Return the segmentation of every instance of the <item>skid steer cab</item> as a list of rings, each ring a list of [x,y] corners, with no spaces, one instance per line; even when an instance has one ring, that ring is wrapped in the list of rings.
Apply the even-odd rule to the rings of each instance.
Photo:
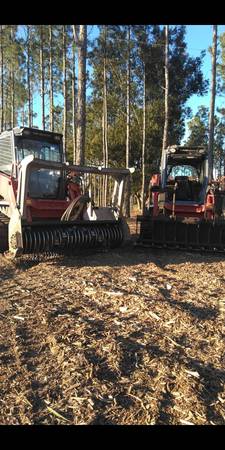
[[[66,160],[62,144],[62,135],[31,128],[15,128],[0,134],[0,221],[7,229],[0,226],[0,247],[6,247],[5,237],[8,233],[8,251],[13,256],[20,256],[21,254],[58,253],[84,248],[106,247],[111,248],[121,245],[128,238],[129,230],[123,217],[123,204],[125,183],[133,169],[124,169],[69,165]]]
[[[163,155],[160,173],[152,176],[148,187],[147,198],[143,215],[136,217],[140,228],[138,242],[147,245],[154,247],[176,248],[196,250],[225,251],[225,196],[224,183],[220,180],[210,182],[208,174],[208,155],[207,148],[203,146],[194,147],[186,146],[172,146],[167,148]]]

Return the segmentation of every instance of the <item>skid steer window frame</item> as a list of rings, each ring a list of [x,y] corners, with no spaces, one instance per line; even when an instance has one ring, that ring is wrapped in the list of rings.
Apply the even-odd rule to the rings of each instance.
[[[191,164],[175,164],[177,165],[168,166],[167,177],[167,178],[172,176],[175,179],[176,176],[180,176],[195,177],[199,179],[200,177],[200,169],[197,167]],[[190,173],[179,173],[172,175],[172,173],[175,168],[182,168],[184,172],[185,171],[187,171],[184,169],[192,169],[193,171],[191,174],[191,170],[188,172]],[[196,173],[193,173],[194,172]]]
[[[50,139],[47,136],[42,139],[40,137],[32,136],[24,137],[26,136],[15,136],[15,148],[16,160],[17,164],[21,162],[24,158],[30,154],[33,154],[35,158],[41,159],[44,161],[49,161],[61,163],[63,162],[63,155],[62,146],[61,142],[57,142]],[[51,150],[53,156],[55,152],[56,157],[51,159],[47,157],[46,149],[48,149],[49,155]],[[32,151],[32,143],[34,147],[36,146],[34,145],[40,143],[40,147],[35,150],[35,147]],[[31,144],[31,149],[27,148],[28,144]],[[19,152],[22,153],[20,158]],[[52,149],[49,147],[55,147]],[[27,153],[24,152],[27,151]]]
[[[52,200],[61,199],[61,198],[62,170],[59,169],[39,167],[39,168],[36,167],[31,170],[29,174],[28,187],[27,191],[29,198],[36,199],[45,200]]]

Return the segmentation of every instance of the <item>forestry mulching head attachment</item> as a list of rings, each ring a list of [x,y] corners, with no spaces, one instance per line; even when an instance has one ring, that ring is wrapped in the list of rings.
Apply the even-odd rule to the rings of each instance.
[[[13,258],[25,254],[61,254],[75,252],[81,249],[110,248],[120,246],[128,237],[128,228],[122,214],[125,181],[130,174],[130,169],[120,169],[96,167],[84,167],[66,164],[62,148],[62,142],[61,135],[32,129],[17,128],[0,134],[0,250],[8,248],[8,252]],[[10,146],[5,153],[7,138]],[[8,246],[6,241],[8,233]]]
[[[161,173],[152,176],[149,186],[147,199],[143,215],[137,217],[137,222],[141,225],[137,243],[145,246],[215,252],[225,252],[225,191],[224,180],[210,181],[208,177],[208,166],[207,149],[203,147],[190,147],[172,146],[167,149],[162,157]]]

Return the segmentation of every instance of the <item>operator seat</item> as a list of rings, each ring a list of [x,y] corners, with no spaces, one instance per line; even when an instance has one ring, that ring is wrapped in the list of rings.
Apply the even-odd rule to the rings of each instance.
[[[189,182],[188,176],[176,176],[175,179],[176,184],[177,182],[176,196],[176,200],[187,201],[193,200],[192,199],[192,195],[191,188]]]

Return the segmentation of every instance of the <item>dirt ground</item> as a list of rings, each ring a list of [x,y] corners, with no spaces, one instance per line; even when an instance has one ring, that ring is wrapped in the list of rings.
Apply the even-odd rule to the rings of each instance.
[[[0,256],[0,424],[198,424],[225,424],[225,258],[221,256],[206,255],[136,248],[131,246],[124,249],[54,259],[38,262],[13,263]]]

